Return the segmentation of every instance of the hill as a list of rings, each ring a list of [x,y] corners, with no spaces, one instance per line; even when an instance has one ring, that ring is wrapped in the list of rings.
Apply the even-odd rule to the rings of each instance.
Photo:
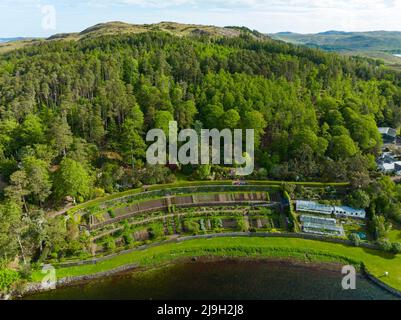
[[[183,24],[172,22],[162,22],[155,24],[132,24],[116,21],[114,22],[100,23],[90,27],[78,33],[61,33],[53,35],[46,39],[34,38],[6,38],[0,39],[0,53],[4,53],[19,49],[29,45],[52,41],[78,41],[84,39],[91,39],[106,36],[116,35],[116,36],[137,34],[149,32],[165,32],[172,35],[178,36],[197,37],[201,36],[212,37],[238,37],[242,34],[247,34],[256,39],[267,39],[270,37],[244,27],[221,27],[190,24]]]
[[[254,180],[345,182],[349,187],[343,201],[359,208],[370,208],[372,227],[383,233],[386,228],[384,217],[401,222],[401,191],[392,180],[376,172],[375,159],[383,145],[378,126],[401,127],[401,73],[390,69],[377,61],[358,57],[345,57],[339,54],[277,41],[243,27],[221,27],[176,24],[169,22],[152,25],[132,25],[116,22],[97,25],[77,33],[55,35],[46,40],[29,40],[10,43],[6,53],[0,54],[0,172],[2,183],[0,194],[0,257],[9,257],[12,262],[18,256],[34,261],[50,256],[56,260],[88,255],[91,249],[87,235],[80,237],[80,220],[46,220],[46,213],[69,201],[81,202],[145,185],[173,183],[178,179],[199,180],[233,180],[232,165],[213,165],[151,166],[147,160],[147,133],[154,128],[167,129],[170,121],[176,119],[179,129],[255,129],[255,170],[247,179]],[[278,183],[290,194],[297,192],[300,198],[325,199],[333,190],[319,187],[314,191],[288,184]],[[103,207],[93,213],[93,217],[103,219]],[[199,160],[195,154],[191,161]]]
[[[183,24],[172,22],[162,22],[155,24],[130,24],[116,21],[116,22],[101,23],[86,29],[79,33],[56,34],[47,40],[62,39],[76,39],[91,38],[108,35],[137,34],[152,31],[154,32],[159,31],[179,36],[198,36],[221,37],[237,37],[241,35],[241,33],[247,32],[254,35],[256,37],[266,37],[261,34],[257,34],[247,28],[233,27],[221,27],[190,24]]]
[[[329,51],[336,51],[345,54],[357,55],[381,59],[391,65],[401,66],[401,58],[393,55],[401,53],[401,32],[380,31],[364,32],[346,32],[333,30],[315,34],[282,33],[272,34],[271,37],[275,39],[297,44],[305,45],[311,47],[318,48]]]

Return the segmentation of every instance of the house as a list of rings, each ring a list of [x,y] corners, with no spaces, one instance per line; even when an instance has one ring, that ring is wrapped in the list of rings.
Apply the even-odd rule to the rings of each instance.
[[[399,161],[393,153],[389,152],[384,152],[377,160],[378,169],[384,173],[388,174],[392,174],[401,175],[401,161]]]
[[[379,131],[382,136],[383,142],[386,144],[391,144],[396,143],[397,139],[397,130],[389,127],[379,127],[378,129]]]
[[[356,209],[351,207],[345,206],[335,206],[334,209],[334,214],[337,216],[351,217],[364,219],[366,217],[366,213],[365,210],[361,209]]]
[[[346,206],[340,206],[324,205],[313,201],[309,201],[298,200],[296,203],[296,210],[300,212],[316,213],[328,215],[334,215],[338,217],[347,217],[365,219],[366,217],[366,211],[363,209],[357,209]]]

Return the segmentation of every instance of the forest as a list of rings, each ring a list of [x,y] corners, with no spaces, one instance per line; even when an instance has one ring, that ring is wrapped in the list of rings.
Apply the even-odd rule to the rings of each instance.
[[[375,159],[380,153],[382,142],[377,126],[401,127],[401,73],[388,68],[378,61],[356,57],[344,57],[337,54],[289,44],[256,35],[243,28],[239,37],[219,37],[201,34],[180,36],[156,30],[142,33],[89,36],[79,40],[57,39],[44,41],[0,55],[0,260],[11,261],[18,255],[29,261],[35,261],[45,245],[74,246],[65,240],[74,236],[75,229],[62,226],[46,216],[48,212],[63,207],[67,201],[79,203],[108,194],[145,185],[174,182],[178,179],[200,180],[233,178],[229,167],[213,166],[151,166],[146,164],[146,131],[155,128],[166,128],[171,120],[177,121],[179,128],[255,129],[255,170],[250,179],[269,179],[283,181],[350,182],[351,186],[347,200],[350,204],[368,209],[373,231],[379,240],[385,233],[391,221],[401,221],[401,187],[376,171]]]

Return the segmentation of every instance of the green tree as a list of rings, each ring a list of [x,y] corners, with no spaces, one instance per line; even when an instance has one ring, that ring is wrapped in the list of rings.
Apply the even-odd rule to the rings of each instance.
[[[336,136],[332,138],[330,149],[330,153],[333,158],[334,159],[338,160],[339,159],[345,159],[353,156],[358,152],[358,148],[355,143],[349,136],[345,135],[340,135],[342,136]]]
[[[157,111],[155,115],[155,122],[154,124],[155,128],[162,129],[166,135],[167,136],[168,136],[169,130],[169,123],[172,121],[174,121],[173,115],[168,111]]]
[[[67,151],[73,142],[73,137],[69,126],[66,119],[63,117],[58,117],[53,122],[49,131],[49,137],[52,144],[55,149],[60,154],[66,155]]]
[[[142,158],[145,156],[146,144],[138,130],[135,125],[135,121],[131,119],[127,119],[124,123],[122,127],[121,142],[121,149],[125,157],[133,167],[137,158]]]
[[[18,170],[11,175],[10,180],[10,185],[5,188],[5,193],[8,198],[15,202],[19,204],[23,204],[25,208],[26,212],[28,212],[28,207],[26,201],[26,196],[30,194],[29,187],[28,189],[29,183],[25,170]]]
[[[219,128],[222,129],[228,128],[229,129],[238,129],[239,122],[241,118],[237,110],[233,109],[231,109],[222,114],[222,116],[220,118],[220,123]]]
[[[189,100],[178,104],[175,110],[175,119],[177,120],[179,128],[183,129],[185,128],[189,128],[193,123],[195,117],[198,112],[198,111],[193,100]]]
[[[255,144],[257,147],[260,143],[261,136],[263,136],[267,123],[264,118],[263,114],[259,111],[253,110],[254,111],[249,111],[245,113],[245,116],[243,120],[243,128],[246,129],[254,129],[255,131]]]
[[[41,119],[37,116],[33,114],[29,114],[25,119],[19,128],[19,132],[18,134],[20,141],[23,145],[32,145],[42,143],[45,141],[45,133],[43,124]]]
[[[384,216],[379,216],[375,215],[372,220],[373,227],[376,238],[377,239],[381,239],[387,237],[388,233],[391,229],[392,227],[391,223],[387,222]]]
[[[61,199],[67,196],[71,196],[75,199],[80,196],[84,198],[89,198],[91,191],[91,186],[92,184],[90,176],[83,166],[79,163],[73,160],[68,158],[64,158],[60,165],[60,169],[58,171],[55,176],[54,187],[55,193],[58,199]]]
[[[50,196],[51,192],[52,185],[48,169],[48,166],[45,161],[37,159],[33,157],[28,157],[23,160],[23,167],[26,173],[28,183],[27,187],[31,195],[38,201],[42,203]]]
[[[14,202],[8,201],[0,206],[0,259],[11,260],[15,257],[18,252],[18,231],[21,220],[21,216],[22,214],[20,206]]]
[[[361,208],[365,209],[369,207],[370,203],[370,198],[368,194],[365,191],[361,190],[356,190],[353,192],[348,197],[348,201],[349,205],[355,208]]]
[[[199,165],[195,172],[194,173],[196,179],[202,180],[206,180],[210,178],[211,176],[211,166],[209,165]]]

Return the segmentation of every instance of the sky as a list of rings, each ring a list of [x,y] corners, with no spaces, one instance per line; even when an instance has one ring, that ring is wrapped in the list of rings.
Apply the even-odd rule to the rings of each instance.
[[[353,31],[363,31],[382,30],[401,31],[401,0],[113,0],[0,0],[0,38],[23,36],[46,37],[56,33],[71,32],[77,32],[101,22],[116,21],[122,21],[135,24],[154,23],[165,21],[223,26],[245,26],[266,33],[289,31],[301,33],[314,33],[330,30]]]

